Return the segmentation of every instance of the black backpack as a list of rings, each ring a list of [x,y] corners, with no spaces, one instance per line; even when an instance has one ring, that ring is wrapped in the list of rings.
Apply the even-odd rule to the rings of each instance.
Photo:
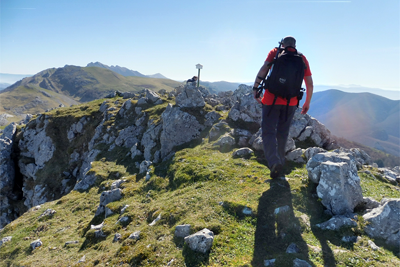
[[[271,93],[275,95],[274,101],[268,114],[271,112],[272,108],[275,104],[277,97],[281,97],[287,100],[287,110],[288,110],[290,99],[294,97],[298,98],[298,105],[303,95],[304,91],[301,86],[304,78],[304,73],[306,66],[301,55],[294,47],[289,46],[284,48],[279,48],[273,62],[270,63],[271,67],[268,77],[264,82],[263,88]]]

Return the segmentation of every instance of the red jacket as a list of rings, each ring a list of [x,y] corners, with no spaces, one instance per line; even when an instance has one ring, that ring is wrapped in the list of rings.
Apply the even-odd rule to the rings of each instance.
[[[262,100],[263,105],[272,105],[275,95],[271,93],[267,90],[265,90]],[[313,75],[311,73],[311,72],[308,61],[304,55],[302,55],[303,60],[306,66],[304,77]],[[274,47],[269,53],[265,61],[272,62],[274,59],[278,49]],[[287,100],[280,97],[278,97],[275,103],[275,105],[287,105]],[[296,106],[298,101],[296,97],[292,97],[289,104],[291,106]]]

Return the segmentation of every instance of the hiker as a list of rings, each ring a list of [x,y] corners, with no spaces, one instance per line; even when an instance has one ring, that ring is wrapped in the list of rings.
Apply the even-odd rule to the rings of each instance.
[[[188,83],[186,84],[190,83],[194,86],[196,86],[196,84],[198,77],[197,76],[193,76],[190,80],[189,78],[186,83]]]
[[[278,178],[281,174],[285,161],[285,148],[291,123],[299,102],[302,96],[301,87],[303,79],[307,88],[305,104],[303,104],[301,114],[305,114],[308,112],[313,92],[313,82],[310,69],[309,64],[305,56],[297,52],[295,38],[291,36],[286,36],[280,43],[280,47],[272,49],[269,53],[254,82],[253,91],[254,97],[258,102],[263,104],[262,111],[262,137],[265,155],[270,172],[271,179]],[[298,91],[297,96],[284,98],[276,95],[281,93],[276,91],[281,89],[279,83],[286,83],[286,78],[278,79],[279,82],[274,82],[274,65],[276,65],[275,73],[284,71],[289,72],[288,79],[296,79],[296,86],[290,86],[291,89]],[[282,56],[284,53],[296,56],[294,65],[290,67],[277,61],[284,60]],[[263,82],[268,73],[268,77],[265,82],[264,93],[261,98],[259,85]],[[293,72],[297,74],[297,79],[291,76]],[[295,94],[291,92],[290,96]],[[292,56],[289,60],[293,60]],[[275,93],[270,92],[275,90]]]

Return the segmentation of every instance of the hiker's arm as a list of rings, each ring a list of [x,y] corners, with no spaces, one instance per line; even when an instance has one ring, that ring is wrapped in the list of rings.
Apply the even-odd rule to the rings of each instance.
[[[262,103],[261,102],[260,98],[256,98],[256,94],[257,92],[254,88],[258,88],[260,84],[262,81],[266,76],[268,72],[269,68],[268,64],[270,63],[267,61],[265,61],[263,65],[260,69],[257,75],[253,86],[253,93],[254,99],[258,100],[256,101],[260,103]],[[263,78],[263,79],[258,78],[260,77]]]
[[[307,113],[309,109],[312,96],[313,92],[313,83],[312,76],[306,76],[304,79],[306,86],[306,99],[304,104],[303,105],[302,109],[301,114],[305,114]]]

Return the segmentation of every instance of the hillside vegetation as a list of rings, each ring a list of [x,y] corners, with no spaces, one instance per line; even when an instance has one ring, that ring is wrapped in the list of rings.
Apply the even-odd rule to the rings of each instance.
[[[148,177],[138,174],[137,161],[127,156],[129,149],[101,144],[101,152],[92,163],[90,172],[97,177],[95,184],[86,190],[74,190],[56,200],[34,207],[0,231],[1,238],[12,235],[12,240],[2,245],[0,251],[0,266],[249,266],[264,266],[264,260],[276,259],[275,266],[293,266],[293,259],[305,260],[313,266],[400,266],[399,253],[383,246],[375,251],[368,244],[369,238],[364,231],[365,224],[360,215],[356,227],[349,227],[339,232],[319,229],[316,225],[329,219],[316,193],[316,185],[309,181],[305,164],[289,163],[285,169],[285,179],[271,180],[262,155],[257,153],[247,158],[233,158],[232,154],[237,148],[226,150],[216,145],[208,137],[208,127],[201,134],[202,138],[180,146],[174,156],[151,167]],[[99,108],[103,99],[66,108],[57,109],[46,113],[51,131],[47,133],[56,145],[57,153],[52,166],[45,169],[39,174],[39,179],[57,179],[73,150],[83,145],[80,140],[68,141],[66,133],[72,123],[78,121],[84,116],[92,118],[87,127],[93,134],[94,129],[91,124],[100,120]],[[370,168],[371,175],[359,172],[364,197],[372,197],[378,201],[384,198],[400,198],[400,193],[397,187],[380,178],[377,169]],[[183,240],[174,236],[175,226],[183,224],[191,224],[191,234],[206,228],[214,232],[215,238],[210,252],[205,254],[191,251]],[[105,218],[105,213],[95,216],[102,192],[111,189],[112,183],[120,179],[125,180],[122,184],[122,198],[107,205],[112,214]],[[121,97],[107,100],[109,110],[115,113],[105,126],[108,132],[118,131],[123,118],[117,114],[124,102]],[[159,105],[148,105],[142,110],[149,114],[149,120],[157,121],[169,102],[175,104],[173,100],[164,97],[165,104]],[[274,215],[275,209],[288,205],[291,211],[284,219],[277,219]],[[91,225],[100,225],[104,221],[103,236],[96,237]],[[194,116],[215,109],[207,105],[192,112]],[[296,253],[286,253],[287,247],[295,241],[300,250]],[[359,240],[353,244],[342,240],[343,236],[360,236]],[[39,238],[44,244],[40,247],[32,250],[30,243]],[[52,216],[41,216],[48,208],[56,211]],[[136,240],[128,237],[136,231],[140,231],[140,238]],[[112,242],[116,233],[122,234],[120,240]],[[227,118],[227,113],[221,110],[222,120]],[[230,131],[234,126],[231,122],[225,131]],[[123,217],[128,217],[124,222],[117,221]],[[135,108],[138,101],[131,101]]]

